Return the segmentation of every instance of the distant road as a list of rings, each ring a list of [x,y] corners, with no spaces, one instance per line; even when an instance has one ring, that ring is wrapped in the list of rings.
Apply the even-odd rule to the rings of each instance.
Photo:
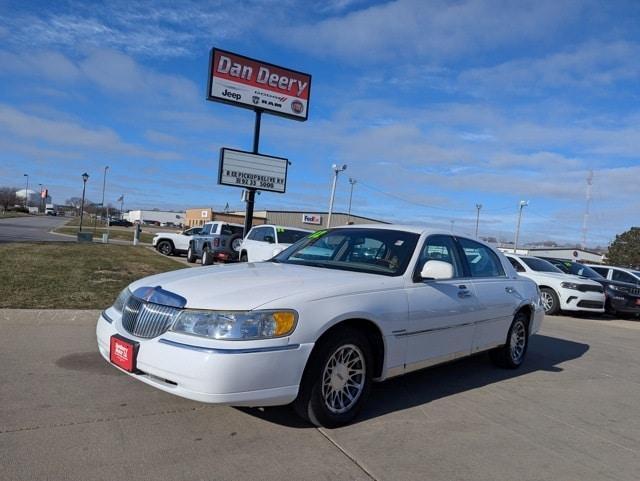
[[[75,238],[50,234],[49,231],[63,224],[68,219],[64,217],[46,216],[30,216],[23,217],[0,219],[0,243],[15,242],[48,241],[75,241]]]

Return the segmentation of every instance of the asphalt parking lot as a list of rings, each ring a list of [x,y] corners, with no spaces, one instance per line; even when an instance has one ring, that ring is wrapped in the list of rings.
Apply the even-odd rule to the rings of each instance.
[[[0,242],[47,241],[74,241],[76,238],[61,236],[48,232],[65,223],[69,219],[65,217],[49,216],[27,216],[12,218],[0,219]]]
[[[126,479],[170,480],[308,479],[313,480],[568,480],[638,480],[640,467],[640,323],[629,321],[607,321],[562,317],[547,317],[541,334],[533,337],[526,365],[519,371],[498,370],[482,355],[406,376],[376,386],[365,411],[355,424],[335,430],[318,430],[302,423],[286,408],[244,409],[211,406],[177,398],[136,381],[107,365],[97,353],[94,334],[97,311],[1,310],[0,315],[0,460],[2,480],[103,480]]]

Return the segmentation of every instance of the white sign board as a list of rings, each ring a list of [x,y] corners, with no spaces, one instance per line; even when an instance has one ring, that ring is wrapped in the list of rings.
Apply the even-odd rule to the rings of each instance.
[[[303,214],[302,217],[302,222],[306,224],[321,225],[322,223],[322,217],[318,215],[312,214]]]
[[[288,164],[288,160],[284,158],[258,154],[226,148],[221,148],[220,155],[218,184],[281,193],[286,192],[286,183]]]

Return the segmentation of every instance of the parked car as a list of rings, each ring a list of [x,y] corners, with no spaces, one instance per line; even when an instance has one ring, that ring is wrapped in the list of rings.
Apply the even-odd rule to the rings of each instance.
[[[631,269],[613,266],[598,265],[586,264],[604,277],[611,280],[624,282],[637,285],[640,285],[640,271]]]
[[[134,224],[124,219],[113,219],[109,220],[109,225],[112,226],[117,226],[130,227]]]
[[[157,251],[165,255],[176,255],[186,253],[188,248],[191,237],[200,233],[202,229],[199,227],[194,227],[179,233],[173,232],[160,232],[156,233],[152,241],[152,245],[156,248]]]
[[[524,361],[530,336],[539,331],[544,315],[538,289],[532,280],[518,276],[504,255],[483,242],[417,227],[386,225],[343,226],[313,233],[267,262],[230,264],[211,268],[178,270],[145,278],[130,284],[98,319],[97,338],[100,354],[123,372],[163,391],[202,402],[233,405],[258,406],[293,404],[296,412],[316,425],[334,427],[350,422],[364,405],[373,381],[379,381],[482,351],[489,351],[496,365],[517,369]]]
[[[565,260],[549,258],[542,258],[548,261],[561,270],[566,273],[589,278],[601,284],[604,288],[606,300],[605,305],[606,312],[614,315],[627,314],[640,315],[640,288],[637,284],[606,279],[600,274],[589,266],[575,262]]]
[[[240,262],[257,262],[270,259],[294,243],[312,233],[314,231],[303,229],[297,229],[272,225],[260,225],[252,228],[240,246]]]
[[[238,258],[244,227],[239,224],[233,224],[217,221],[219,222],[209,222],[204,224],[200,233],[192,237],[189,242],[187,254],[187,262],[194,263],[198,259],[202,259],[202,265],[211,265],[215,260],[222,261],[230,261]]]
[[[605,305],[605,298],[603,286],[599,283],[587,278],[566,274],[546,260],[530,256],[523,256],[512,254],[505,255],[515,270],[522,276],[532,279],[539,286],[542,301],[546,314],[551,315],[564,311],[582,311],[603,313]]]

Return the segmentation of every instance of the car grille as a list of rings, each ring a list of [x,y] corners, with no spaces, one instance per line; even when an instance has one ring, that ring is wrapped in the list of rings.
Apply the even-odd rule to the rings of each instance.
[[[578,290],[582,292],[604,292],[603,287],[599,285],[593,285],[581,284],[578,286]]]
[[[634,296],[640,296],[640,289],[638,288],[626,288],[625,291]]]
[[[159,336],[168,330],[181,310],[177,308],[146,302],[137,298],[131,295],[123,309],[122,324],[126,331],[135,336],[143,338],[151,338]]]
[[[604,303],[596,301],[583,300],[578,302],[577,306],[579,307],[597,309],[603,308]]]

